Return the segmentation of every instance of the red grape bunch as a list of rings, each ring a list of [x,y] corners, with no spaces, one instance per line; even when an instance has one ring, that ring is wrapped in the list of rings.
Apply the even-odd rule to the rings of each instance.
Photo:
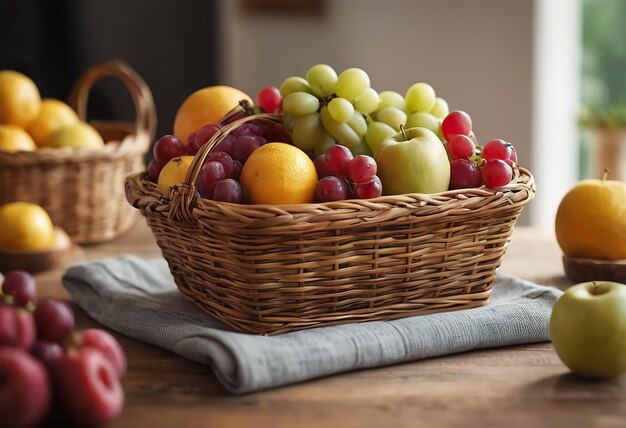
[[[284,130],[283,124],[265,121],[252,121],[242,124],[231,132],[219,143],[214,147],[201,168],[196,183],[196,187],[201,197],[218,201],[237,203],[243,202],[243,194],[242,189],[238,181],[241,170],[246,161],[255,149],[269,142],[279,142],[291,143],[291,139]],[[168,135],[161,137],[155,144],[153,148],[154,159],[150,163],[148,167],[148,175],[152,181],[157,182],[161,170],[166,163],[173,158],[186,155],[196,155],[199,149],[207,143],[227,123],[207,124],[189,137],[188,143],[184,144],[174,136]]]
[[[347,147],[339,145],[333,145],[328,148],[323,155],[318,156],[314,161],[319,179],[315,189],[316,199],[320,202],[326,202],[349,199],[349,198],[368,199],[377,197],[382,194],[382,184],[377,174],[377,164],[372,157],[365,155],[359,155],[354,157]]]
[[[484,184],[488,187],[497,188],[504,186],[511,182],[513,175],[512,165],[517,162],[517,155],[513,146],[501,139],[495,139],[486,143],[482,151],[478,150],[473,139],[471,118],[467,113],[460,111],[453,111],[444,118],[441,127],[442,132],[448,144],[448,151],[451,161],[451,172],[449,189],[458,189],[479,187]]]
[[[25,271],[11,271],[4,278],[0,300],[0,396],[0,425],[27,427],[37,425],[47,419],[66,425],[95,426],[108,423],[120,414],[124,403],[124,394],[120,381],[126,369],[126,356],[115,338],[103,330],[89,329],[78,332],[74,331],[75,322],[72,310],[66,303],[56,300],[44,300],[36,303],[36,286],[34,278]]]

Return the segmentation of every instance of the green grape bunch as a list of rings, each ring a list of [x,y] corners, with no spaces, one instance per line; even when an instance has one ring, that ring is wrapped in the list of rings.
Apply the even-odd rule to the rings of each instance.
[[[370,86],[370,78],[366,72],[358,68],[350,68],[343,71],[338,75],[330,65],[318,64],[310,68],[304,77],[295,76],[289,77],[282,82],[279,89],[283,102],[284,125],[297,147],[316,156],[325,152],[327,148],[335,144],[339,144],[349,148],[354,155],[365,154],[371,155],[383,140],[399,132],[401,126],[406,128],[423,127],[432,130],[445,142],[441,129],[442,120],[449,112],[448,104],[443,98],[437,97],[435,91],[429,84],[421,82],[410,86],[404,96],[397,92],[388,90],[379,93]]]
[[[338,75],[333,68],[325,64],[316,64],[308,70],[305,78],[294,76],[286,78],[280,86],[279,90],[283,100],[284,123],[296,146],[303,150],[312,152],[316,155],[324,153],[331,145],[338,144],[348,147],[354,155],[361,154],[371,154],[369,146],[364,142],[368,127],[365,116],[377,110],[380,100],[377,92],[370,87],[370,79],[366,72],[358,68],[348,68]]]

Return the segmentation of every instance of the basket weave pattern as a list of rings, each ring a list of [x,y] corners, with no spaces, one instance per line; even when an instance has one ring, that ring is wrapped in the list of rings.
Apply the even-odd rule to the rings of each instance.
[[[34,152],[0,153],[0,204],[15,201],[26,201],[33,202],[45,208],[55,224],[63,228],[74,241],[80,243],[92,243],[111,239],[127,231],[136,219],[136,213],[125,201],[124,190],[121,184],[129,174],[144,169],[143,157],[147,150],[154,135],[156,124],[156,114],[150,90],[137,74],[125,64],[114,60],[94,67],[86,72],[76,85],[70,99],[70,104],[78,113],[81,120],[85,120],[87,99],[92,85],[102,77],[113,76],[120,79],[131,93],[137,113],[137,120],[135,124],[123,122],[91,122],[107,143],[103,149],[94,150],[66,149],[41,149]]]
[[[481,188],[427,195],[421,194],[385,196],[369,200],[352,200],[327,203],[271,206],[222,203],[195,197],[192,185],[175,186],[171,199],[164,196],[156,184],[146,180],[143,173],[132,175],[126,181],[127,200],[141,210],[154,234],[181,292],[205,311],[228,326],[243,332],[270,334],[350,322],[391,319],[479,306],[488,301],[496,270],[500,264],[516,220],[525,204],[533,198],[535,191],[532,174],[518,167],[514,183],[498,190]],[[198,153],[190,170],[201,164],[211,147]],[[187,176],[187,183],[195,182],[196,171]]]

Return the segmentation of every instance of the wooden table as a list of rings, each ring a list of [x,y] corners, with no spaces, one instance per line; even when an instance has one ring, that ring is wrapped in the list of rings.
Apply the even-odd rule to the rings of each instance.
[[[605,381],[587,381],[571,376],[559,360],[549,343],[478,351],[387,367],[342,374],[282,388],[239,396],[229,394],[218,382],[209,367],[187,361],[167,351],[116,334],[127,353],[129,369],[124,381],[126,404],[122,415],[112,427],[299,427],[396,427],[501,426],[518,427],[603,426],[626,427],[626,378]],[[563,276],[560,254],[552,233],[528,228],[517,228],[500,270],[544,284],[566,287],[569,283]],[[147,258],[161,255],[149,230],[141,220],[132,231],[116,241],[83,249],[83,259],[95,259],[130,253]],[[63,268],[37,275],[41,297],[70,298],[59,282]],[[75,307],[79,329],[97,324]]]

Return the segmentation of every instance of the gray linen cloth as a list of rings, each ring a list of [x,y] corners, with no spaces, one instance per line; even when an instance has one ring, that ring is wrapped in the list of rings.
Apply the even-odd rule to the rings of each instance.
[[[116,258],[75,265],[69,268],[63,278],[63,283],[76,303],[98,322],[129,337],[168,349],[190,360],[211,365],[218,378],[229,391],[244,393],[293,383],[346,371],[393,364],[477,349],[549,340],[549,320],[552,307],[562,292],[498,273],[490,304],[479,308],[412,317],[391,321],[376,321],[313,329],[272,336],[265,336],[237,333],[220,324],[183,297],[178,291],[164,259],[143,260],[133,256],[124,255]]]

